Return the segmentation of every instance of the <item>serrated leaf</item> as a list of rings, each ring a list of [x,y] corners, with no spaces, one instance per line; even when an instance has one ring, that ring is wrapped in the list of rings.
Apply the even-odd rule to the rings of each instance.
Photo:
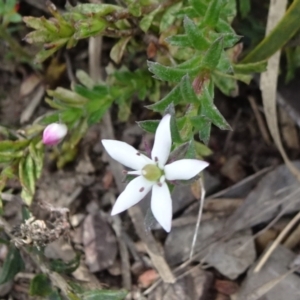
[[[127,294],[129,292],[122,290],[118,291],[108,290],[91,290],[93,291],[88,291],[80,295],[81,298],[79,299],[84,300],[123,300]]]
[[[189,75],[188,74],[184,76],[181,81],[180,86],[182,97],[185,103],[200,103],[198,98],[196,95],[191,83]]]
[[[205,54],[205,56],[204,56],[201,64],[204,69],[213,70],[217,67],[218,64],[221,57],[222,51],[224,51],[223,48],[223,37],[221,37],[219,38],[213,42]]]
[[[146,106],[146,108],[151,109],[151,110],[163,113],[170,104],[173,103],[175,107],[176,105],[176,104],[180,103],[180,102],[182,98],[180,89],[180,85],[176,85],[163,99],[151,105]]]
[[[0,284],[2,284],[13,279],[16,274],[24,270],[25,266],[22,258],[19,251],[15,246],[11,245],[8,252],[3,265],[0,276]]]
[[[242,64],[234,64],[233,67],[235,72],[241,74],[245,74],[260,73],[266,71],[267,65],[267,61],[260,61],[258,62]]]
[[[141,121],[137,122],[138,126],[144,130],[150,133],[155,133],[157,128],[160,121],[156,120],[149,120],[145,121]]]
[[[184,25],[185,31],[187,35],[190,42],[195,49],[201,51],[208,49],[209,45],[209,43],[204,37],[202,33],[198,27],[197,27],[193,21],[186,16],[184,19]]]
[[[209,94],[207,87],[204,87],[203,92],[200,99],[201,103],[201,116],[203,116],[210,120],[212,123],[218,127],[223,130],[231,130],[230,126],[222,115],[213,103],[213,100]]]
[[[201,27],[208,27],[215,28],[218,22],[222,7],[224,6],[224,0],[211,0],[205,13],[205,14],[202,24],[201,22]]]

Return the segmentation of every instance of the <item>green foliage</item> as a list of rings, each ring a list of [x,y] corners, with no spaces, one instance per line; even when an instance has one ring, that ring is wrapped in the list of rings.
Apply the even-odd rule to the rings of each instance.
[[[18,23],[22,21],[21,15],[17,12],[18,8],[18,4],[16,0],[9,0],[3,1],[4,0],[0,1],[0,25],[2,22],[2,26],[5,27],[10,23]]]
[[[34,296],[47,297],[47,299],[61,299],[57,291],[53,290],[51,283],[46,274],[38,274],[31,280],[30,285],[29,295]],[[54,297],[57,296],[56,298]]]
[[[19,251],[20,250],[15,247],[13,245],[9,247],[9,250],[4,262],[1,272],[0,277],[0,284],[2,284],[9,281],[13,279],[16,274],[21,271],[24,270],[24,263]]]
[[[125,291],[119,290],[121,291],[103,290],[91,290],[93,291],[88,291],[83,293],[80,295],[80,299],[85,300],[123,300],[127,294],[127,292]]]
[[[243,63],[250,63],[262,61],[267,59],[284,46],[297,32],[300,28],[299,16],[300,14],[300,0],[294,0],[286,12],[284,16],[274,29],[270,33],[270,34],[263,39],[243,60]]]
[[[49,265],[51,270],[59,273],[70,274],[75,271],[78,267],[80,263],[80,256],[78,253],[75,258],[68,262],[67,263],[59,259],[54,259],[50,261]]]

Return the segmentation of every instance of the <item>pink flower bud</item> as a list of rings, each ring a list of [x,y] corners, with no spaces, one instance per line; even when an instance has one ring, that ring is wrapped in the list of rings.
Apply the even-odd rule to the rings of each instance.
[[[52,123],[45,128],[43,134],[43,143],[47,145],[55,145],[59,143],[66,135],[68,130],[67,126],[65,124],[53,123]]]

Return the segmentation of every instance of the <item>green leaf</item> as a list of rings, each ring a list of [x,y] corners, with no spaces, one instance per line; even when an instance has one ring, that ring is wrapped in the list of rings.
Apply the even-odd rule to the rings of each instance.
[[[38,274],[31,280],[30,284],[29,293],[31,296],[35,296],[46,297],[50,295],[53,291],[52,290],[51,283],[46,274]]]
[[[182,6],[182,2],[180,2],[173,5],[166,9],[161,19],[160,24],[160,31],[161,33],[166,31],[169,27],[173,25],[176,18],[176,17],[174,14],[179,11],[179,10]]]
[[[142,19],[139,24],[140,28],[146,33],[147,33],[156,14],[160,11],[161,7],[159,5],[156,9],[145,15]]]
[[[126,37],[122,38],[113,46],[113,47],[110,52],[110,58],[117,64],[119,64],[120,63],[124,53],[127,44],[131,38],[131,36]]]
[[[95,15],[100,16],[106,16],[106,15],[117,11],[121,9],[121,7],[116,5],[100,3],[101,4],[90,3],[86,3],[84,4],[78,4],[75,6],[68,6],[68,11],[72,12],[76,12],[87,16]]]
[[[171,132],[172,140],[174,143],[178,143],[179,144],[183,142],[181,137],[177,126],[176,119],[175,117],[172,117],[170,122],[170,126]]]
[[[183,69],[181,65],[177,65],[176,67],[170,67],[164,66],[156,62],[147,61],[148,66],[149,70],[149,71],[155,74],[156,75],[152,77],[165,81],[173,82],[177,83],[180,82],[183,76],[187,74],[191,75],[189,76],[194,76],[198,74],[201,68],[201,65],[196,66],[191,69]]]
[[[242,18],[245,18],[247,16],[251,9],[251,1],[249,0],[240,0],[238,1],[239,3],[239,10]]]
[[[189,40],[193,47],[197,50],[202,51],[208,49],[209,45],[209,42],[204,38],[203,34],[193,21],[186,16],[184,19],[184,27]]]
[[[204,87],[203,92],[200,99],[201,103],[201,116],[203,116],[210,120],[212,123],[218,127],[223,130],[231,130],[230,126],[213,103],[213,100],[209,94],[207,87]]]
[[[223,49],[223,37],[221,37],[214,41],[205,54],[205,56],[204,56],[201,64],[204,69],[213,70],[216,68],[219,62]]]
[[[23,200],[24,200],[27,205],[31,205],[32,199],[34,195],[35,189],[35,167],[34,162],[31,156],[27,155],[26,157],[20,160],[19,165],[19,176],[20,182],[22,186],[22,192],[21,197],[24,196]]]
[[[209,141],[211,129],[211,121],[206,118],[207,117],[202,116],[198,116],[190,119],[193,125],[199,132],[199,138],[207,145]]]
[[[183,76],[187,73],[188,73],[188,70],[180,69],[179,69],[175,67],[170,67],[164,66],[156,62],[147,61],[148,67],[150,69],[148,70],[156,75],[153,77],[164,81],[175,82],[175,83],[180,81]]]
[[[83,97],[75,92],[72,91],[64,88],[59,87],[54,90],[47,90],[47,94],[58,99],[63,103],[71,107],[78,107],[82,106],[88,102],[88,99],[84,97]]]
[[[62,273],[69,274],[75,271],[78,267],[80,263],[80,254],[78,253],[76,253],[76,257],[70,261],[69,262],[65,262],[60,259],[54,259],[50,261],[49,266],[51,270],[56,272],[58,273]]]
[[[235,77],[228,74],[220,73],[222,72],[216,72],[216,71],[212,73],[212,78],[214,83],[225,95],[232,96],[236,96],[238,89],[237,82]],[[250,76],[248,75],[243,75],[246,76]]]
[[[204,16],[206,11],[207,11],[207,6],[204,1],[195,0],[191,0],[189,1],[191,5],[192,5],[194,9],[198,14],[198,15],[202,17]]]
[[[163,99],[151,105],[146,106],[146,108],[151,109],[151,110],[163,113],[170,104],[173,103],[175,107],[182,99],[180,87],[180,85],[176,85],[171,91],[171,92],[166,95]]]
[[[30,141],[28,140],[20,140],[14,141],[6,140],[0,142],[0,152],[12,152],[22,150],[26,148],[29,145]]]
[[[199,157],[203,157],[211,155],[213,153],[212,150],[205,145],[199,142],[195,141],[195,146],[196,152]]]
[[[170,44],[174,46],[183,47],[192,47],[192,42],[191,44],[190,40],[186,34],[179,34],[181,35],[176,35],[168,37],[164,40],[166,41]]]
[[[11,245],[8,252],[3,265],[0,276],[0,284],[2,284],[13,279],[16,274],[24,270],[25,266],[22,258],[19,251],[15,246]]]
[[[201,22],[201,27],[208,27],[215,28],[218,22],[222,7],[224,6],[224,0],[211,0],[205,13],[205,14],[202,24]]]
[[[267,61],[260,61],[258,62],[242,64],[237,64],[233,65],[234,71],[237,73],[241,74],[245,74],[260,73],[266,71],[267,65]]]
[[[295,34],[300,28],[299,15],[300,17],[300,0],[294,0],[286,12],[284,16],[274,29],[270,33],[270,34],[263,39],[242,61],[242,63],[246,63],[262,61],[267,59],[284,46]]]
[[[42,147],[38,148],[36,142],[32,142],[29,147],[29,151],[30,155],[34,161],[34,166],[35,164],[34,171],[34,176],[36,180],[40,178],[42,172],[44,159],[44,148]]]
[[[182,97],[185,103],[197,103],[199,104],[200,102],[197,96],[196,95],[191,83],[189,75],[185,75],[182,79],[180,85]]]
[[[145,121],[141,121],[137,122],[138,126],[144,130],[150,133],[155,133],[157,128],[160,121],[156,120],[149,120]]]
[[[123,290],[118,291],[108,290],[91,290],[93,291],[88,291],[80,295],[80,299],[83,300],[123,300],[126,296],[128,292]]]

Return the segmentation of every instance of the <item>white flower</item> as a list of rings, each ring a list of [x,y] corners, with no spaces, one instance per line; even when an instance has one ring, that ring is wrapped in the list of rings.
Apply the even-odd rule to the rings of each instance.
[[[55,145],[59,143],[66,135],[68,130],[67,126],[64,124],[57,123],[53,123],[51,124],[50,124],[44,129],[43,134],[43,143],[47,145]]]
[[[188,180],[194,177],[205,168],[208,166],[208,163],[197,159],[182,159],[166,165],[170,152],[172,143],[170,125],[171,116],[168,113],[161,121],[156,131],[154,144],[151,155],[151,159],[141,153],[133,147],[124,142],[112,140],[102,140],[102,144],[110,156],[128,168],[135,170],[127,173],[133,175],[139,175],[129,183],[125,189],[119,196],[112,210],[112,215],[120,213],[136,204],[145,197],[148,192],[152,189],[151,206],[152,213],[161,226],[168,232],[171,230],[172,212],[172,202],[170,192],[167,184],[164,180]]]

